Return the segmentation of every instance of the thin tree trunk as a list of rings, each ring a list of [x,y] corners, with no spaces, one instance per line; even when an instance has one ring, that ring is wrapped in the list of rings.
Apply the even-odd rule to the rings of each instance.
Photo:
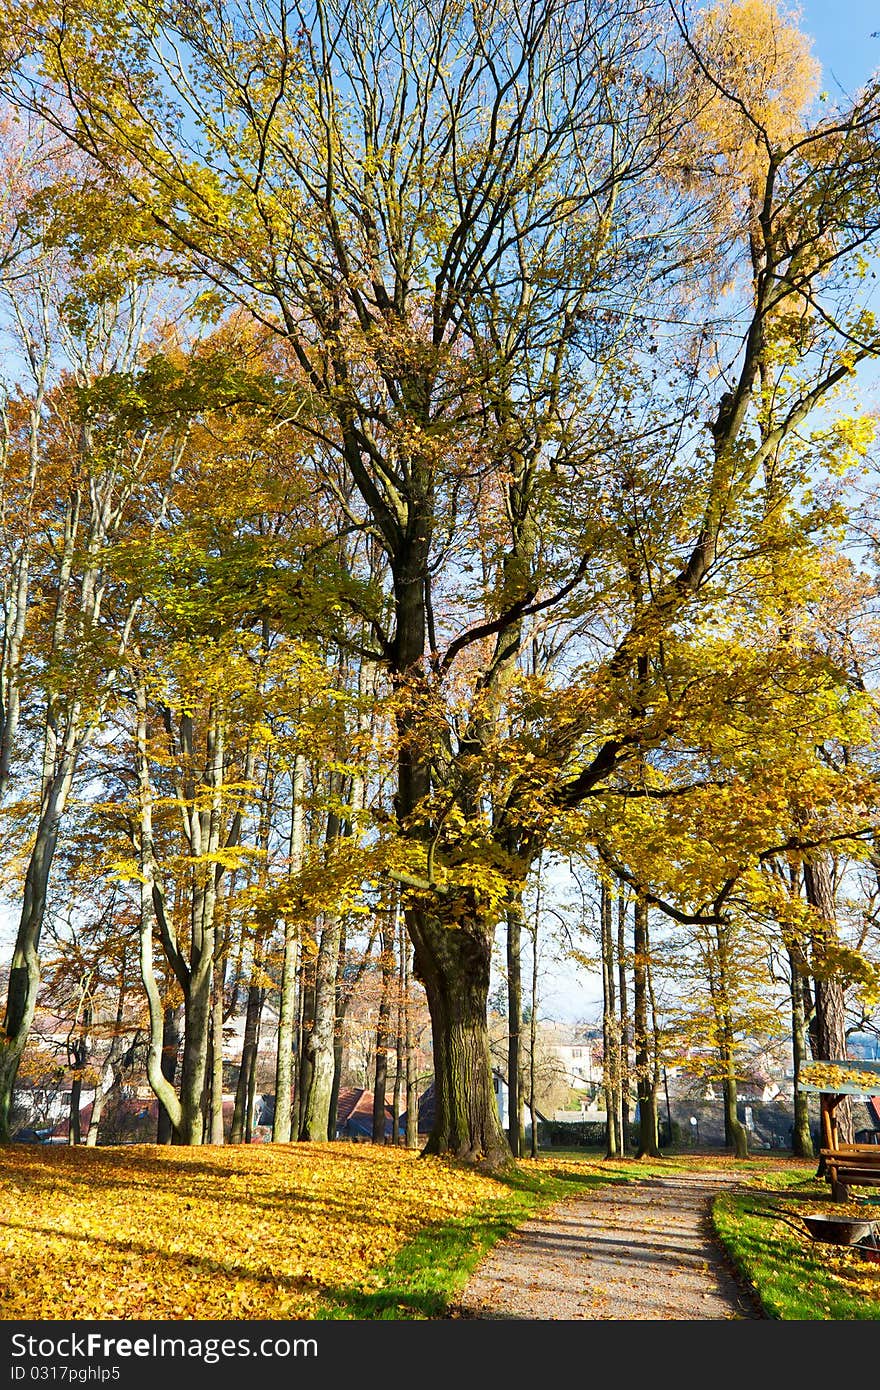
[[[301,967],[301,981],[300,1012],[298,1030],[299,1037],[298,1060],[298,1090],[297,1103],[298,1109],[297,1138],[301,1137],[305,1114],[305,1102],[311,1085],[312,1065],[310,1042],[314,1021],[315,982],[316,974],[316,954],[308,953]],[[312,945],[313,932],[309,930],[309,940]]]
[[[82,1072],[87,1063],[89,1050],[89,1034],[92,1022],[92,1008],[87,999],[89,980],[85,977],[82,982],[81,1005],[77,1012],[73,1027],[67,1041],[68,1061],[74,1071],[72,1080],[69,1107],[69,1123],[68,1144],[77,1147],[82,1141],[80,1112],[82,1100]]]
[[[39,944],[46,906],[50,873],[56,850],[59,832],[74,774],[77,750],[70,748],[63,757],[60,772],[54,778],[44,802],[26,873],[22,907],[10,969],[5,1019],[0,1038],[0,1143],[10,1139],[10,1115],[19,1066],[34,1017],[40,980]]]
[[[397,907],[395,903],[394,916],[389,920],[383,915],[381,931],[381,990],[376,1030],[376,1049],[373,1092],[372,1137],[374,1143],[385,1143],[386,1097],[388,1078],[388,1053],[391,1042],[391,1020],[393,988],[396,970],[395,945],[397,926]]]
[[[293,1135],[292,1113],[294,1036],[299,958],[299,929],[293,917],[284,919],[284,950],[280,993],[273,1129],[273,1142],[289,1143]],[[302,868],[304,845],[304,802],[305,760],[301,753],[294,757],[291,781],[291,824],[289,846],[289,875],[294,878]]]
[[[124,1051],[124,1044],[121,1034],[117,1033],[111,1041],[110,1049],[103,1065],[100,1079],[94,1096],[85,1143],[87,1147],[96,1147],[99,1138],[100,1126],[107,1100],[113,1089],[117,1087],[121,1080],[121,1071],[119,1064]],[[116,1025],[120,1026],[121,1020]]]
[[[731,946],[728,925],[719,923],[715,929],[718,969],[719,1028],[722,1054],[725,1127],[729,1146],[733,1148],[735,1159],[745,1159],[748,1155],[748,1133],[737,1116],[737,1082],[735,1066],[735,1038],[731,1002],[730,957]]]
[[[327,915],[324,919],[320,940],[315,976],[314,1022],[308,1042],[307,1053],[310,1065],[310,1077],[299,1138],[303,1141],[327,1140],[334,1071],[335,992],[336,969],[342,924],[338,915]]]
[[[248,1144],[252,1142],[256,1107],[256,1096],[257,1070],[259,1055],[259,1039],[261,1023],[262,1011],[266,995],[265,989],[261,989],[258,1004],[256,1026],[256,1032],[247,1070],[247,1084],[244,1137],[244,1142]]]
[[[136,682],[136,752],[139,800],[140,918],[140,965],[141,977],[148,1003],[150,1028],[146,1065],[148,1081],[170,1121],[173,1141],[179,1139],[182,1109],[175,1087],[164,1073],[165,1016],[154,968],[153,949],[154,937],[159,934],[158,911],[162,909],[161,891],[156,879],[152,824],[153,791],[149,771],[146,686],[140,677]],[[188,969],[178,954],[175,958],[182,982],[188,982]]]
[[[648,976],[649,944],[648,909],[643,899],[636,896],[634,912],[634,949],[633,982],[634,1005],[633,1016],[636,1074],[636,1086],[639,1105],[639,1134],[636,1157],[659,1157],[656,1090],[653,1083],[648,1015]]]
[[[788,954],[790,969],[791,1027],[794,1081],[794,1121],[792,1131],[791,1148],[794,1156],[805,1158],[814,1158],[814,1152],[810,1124],[808,1094],[798,1089],[801,1070],[807,1061],[806,1022],[800,965],[794,952],[790,950]]]
[[[406,1119],[405,1142],[407,1149],[414,1150],[418,1148],[418,1109],[419,1101],[411,1002],[411,947],[405,927],[401,922],[401,933],[403,957],[403,996],[406,1084]]]
[[[107,1096],[112,1088],[121,1078],[119,1063],[124,1051],[123,1028],[126,993],[126,982],[127,952],[124,951],[121,963],[114,1030],[106,1058],[103,1064],[100,1078],[94,1095],[85,1142],[87,1147],[95,1147],[97,1143],[100,1127]]]
[[[335,1140],[336,1132],[344,1050],[344,1020],[349,997],[345,982],[345,973],[347,952],[345,927],[343,923],[340,933],[335,982],[335,1007],[333,1045],[333,1075],[327,1125],[327,1141]]]
[[[627,956],[625,935],[627,898],[625,886],[620,882],[618,890],[617,952],[620,1013],[619,1083],[620,1089],[620,1132],[621,1154],[626,1155],[629,1125],[629,1102],[630,1084],[629,1055],[630,1035],[626,965]]]
[[[34,389],[28,412],[28,471],[23,513],[24,524],[19,535],[20,545],[9,567],[9,584],[5,594],[5,609],[0,657],[0,804],[4,804],[9,786],[21,706],[20,670],[29,610],[30,571],[34,533],[30,523],[39,474],[41,455],[40,442],[41,428],[45,419],[44,407],[50,369],[50,341],[48,287],[43,287],[40,299],[40,314],[42,319],[41,350],[38,354],[32,335],[29,353]],[[12,436],[11,422],[8,413],[8,402],[4,401],[2,409],[2,466],[5,475]]]
[[[252,1074],[257,1052],[261,1011],[265,995],[262,985],[262,974],[264,942],[262,936],[256,936],[254,943],[254,955],[248,991],[242,1049],[234,1105],[231,1135],[231,1144],[247,1142],[249,1099]]]
[[[651,1028],[653,1044],[652,1049],[652,1091],[654,1099],[655,1113],[658,1107],[658,1098],[662,1071],[661,1060],[663,1052],[661,1031],[653,983],[653,972],[651,959],[649,953],[647,967],[647,979],[651,1016]],[[659,1123],[658,1125],[658,1148],[659,1146]]]
[[[211,1057],[209,1141],[211,1145],[222,1145],[224,1141],[223,1088],[223,1037],[224,1003],[223,968],[222,960],[215,962],[215,975],[213,993],[210,1052]]]
[[[522,898],[520,894],[518,900],[507,912],[507,939],[508,1051],[507,1065],[508,1103],[508,1141],[514,1158],[522,1157],[524,1146],[524,1134],[522,1092],[522,986],[521,963],[522,923]]]
[[[395,1039],[395,1071],[392,1098],[392,1119],[391,1144],[397,1146],[400,1140],[401,1105],[403,1097],[404,1037],[403,1012],[403,992],[402,959],[398,961],[397,980],[396,1020]],[[399,941],[399,930],[397,934]]]
[[[81,1144],[81,1135],[80,1112],[82,1085],[81,1076],[77,1075],[72,1081],[69,1104],[69,1126],[68,1145],[77,1146]]]
[[[176,1006],[166,1005],[163,1011],[163,1019],[160,1066],[162,1076],[173,1089],[175,1081],[180,1043],[180,1011]],[[157,1127],[157,1144],[166,1145],[171,1143],[173,1128],[171,1118],[161,1098],[159,1101]]]
[[[600,886],[600,921],[603,998],[603,1088],[606,1112],[606,1158],[618,1158],[622,1151],[618,1128],[620,1105],[619,1082],[619,1047],[614,966],[614,942],[612,932],[612,905],[610,888],[603,881]]]
[[[538,1123],[535,1099],[536,1077],[538,980],[538,938],[540,921],[542,888],[541,863],[539,859],[536,887],[536,898],[535,911],[531,934],[532,938],[531,1001],[529,1027],[529,1104],[531,1124],[530,1153],[532,1158],[538,1158]]]
[[[103,703],[114,683],[107,678],[102,689],[90,691],[91,708],[87,713],[82,690],[70,695],[64,703],[58,694],[49,694],[44,712],[39,820],[26,872],[21,912],[10,969],[5,1016],[0,1035],[0,1143],[8,1141],[12,1100],[21,1059],[33,1020],[40,980],[39,944],[45,913],[51,871],[75,773],[83,748],[100,719]],[[85,638],[100,615],[103,590],[101,575],[102,552],[122,517],[121,493],[125,490],[115,465],[103,470],[100,485],[90,477],[88,489],[90,511],[83,522],[84,491],[73,487],[65,509],[63,539],[55,586],[55,601],[50,644],[51,656],[64,657],[69,643]],[[77,553],[86,557],[79,579],[73,638],[70,634],[70,590]],[[138,604],[132,606],[119,639],[118,656],[125,652]],[[8,776],[10,730],[4,729],[7,744],[4,776]],[[32,431],[31,471],[35,467],[34,440]],[[88,434],[85,430],[85,453],[89,456]],[[26,603],[27,582],[22,595]]]
[[[220,847],[223,773],[224,765],[224,728],[219,710],[213,705],[208,720],[206,781],[211,793],[209,809],[200,812],[195,806],[194,787],[188,786],[186,800],[189,809],[190,841],[194,860],[191,920],[190,973],[185,999],[185,1023],[180,1095],[181,1112],[180,1139],[185,1145],[199,1145],[202,1140],[216,934],[215,916],[218,876],[214,858]],[[184,715],[181,719],[181,748],[191,765],[193,752],[192,719]]]

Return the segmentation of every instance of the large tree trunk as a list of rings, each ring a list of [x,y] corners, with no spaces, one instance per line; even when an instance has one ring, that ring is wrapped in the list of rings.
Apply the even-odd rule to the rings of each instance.
[[[492,1168],[510,1165],[511,1153],[499,1119],[493,1084],[487,1024],[487,1008],[492,938],[488,928],[468,915],[464,902],[460,917],[451,923],[412,913],[409,927],[415,943],[415,968],[425,986],[432,1024],[436,1102],[436,1120],[425,1151],[434,1154],[449,1154],[461,1160],[481,1162]]]
[[[814,1025],[811,1033],[815,1061],[825,1061],[847,1058],[844,985],[841,979],[825,966],[828,949],[836,944],[838,939],[835,896],[833,887],[830,856],[827,851],[817,851],[804,862],[803,871],[805,892],[808,901],[816,910],[818,921],[813,933],[814,995],[815,1004]],[[847,1097],[837,1104],[835,1115],[839,1143],[852,1143],[854,1129],[851,1104]]]
[[[648,909],[644,900],[636,896],[634,912],[633,1018],[637,1094],[639,1105],[639,1133],[637,1157],[659,1157],[657,1103],[652,1062],[648,1012],[649,1006],[648,975],[649,949]]]
[[[429,906],[410,905],[405,914],[414,949],[414,968],[425,987],[432,1026],[436,1104],[435,1125],[424,1152],[505,1167],[513,1160],[499,1120],[492,1078],[487,1020],[487,1007],[493,924],[482,920],[466,897],[448,898],[428,889],[437,902]],[[424,686],[422,665],[426,651],[426,584],[433,522],[428,471],[423,460],[415,460],[407,531],[392,560],[395,621],[392,682],[403,698],[396,722],[398,741],[396,815],[406,834],[417,835],[430,855],[432,831],[409,829],[408,819],[419,812],[432,789],[432,774],[425,752],[418,697]]]

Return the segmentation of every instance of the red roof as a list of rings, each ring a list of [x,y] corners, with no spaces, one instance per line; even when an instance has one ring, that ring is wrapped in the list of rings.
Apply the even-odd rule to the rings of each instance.
[[[348,1087],[340,1090],[337,1107],[337,1129],[343,1133],[354,1132],[372,1135],[374,1093],[364,1088]],[[394,1115],[386,1103],[385,1108],[385,1134],[390,1134]]]
[[[125,1097],[118,1103],[117,1116],[122,1109],[127,1116],[133,1120],[148,1118],[154,1122],[158,1122],[158,1100],[154,1097],[147,1099],[139,1099],[135,1097]],[[80,1129],[83,1137],[87,1134],[92,1110],[92,1102],[88,1102],[80,1111]],[[69,1116],[65,1116],[52,1130],[53,1138],[69,1138]],[[223,1105],[224,1121],[231,1123],[235,1104],[229,1100],[224,1100]]]

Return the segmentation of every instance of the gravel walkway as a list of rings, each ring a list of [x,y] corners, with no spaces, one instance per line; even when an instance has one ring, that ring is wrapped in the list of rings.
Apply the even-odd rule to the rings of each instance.
[[[701,1320],[759,1318],[763,1316],[751,1291],[737,1281],[711,1232],[709,1213],[712,1196],[740,1181],[736,1173],[706,1172],[647,1178],[560,1203],[541,1217],[533,1218],[497,1246],[467,1284],[458,1312],[459,1316],[484,1319]]]

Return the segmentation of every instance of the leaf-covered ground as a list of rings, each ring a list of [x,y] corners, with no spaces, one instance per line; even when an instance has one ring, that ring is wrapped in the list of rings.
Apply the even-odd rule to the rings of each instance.
[[[0,1147],[0,1314],[5,1319],[258,1319],[309,1318],[338,1289],[363,1282],[425,1228],[452,1222],[507,1198],[508,1188],[490,1177],[403,1150],[367,1145],[297,1144],[190,1149],[145,1146],[96,1149],[15,1145]]]
[[[182,1319],[427,1318],[448,1316],[467,1278],[490,1248],[534,1212],[556,1201],[660,1173],[731,1166],[730,1155],[682,1154],[651,1162],[605,1161],[599,1156],[551,1151],[499,1180],[452,1163],[382,1146],[333,1144],[188,1149],[140,1146],[95,1149],[15,1145],[0,1147],[0,1316],[4,1319]],[[773,1155],[736,1165],[749,1192],[721,1197],[715,1207],[715,1227],[741,1271],[753,1282],[770,1317],[875,1318],[880,1314],[880,1277],[877,1264],[865,1267],[852,1253],[816,1246],[779,1219],[781,1211],[796,1219],[798,1207],[828,1202],[826,1185],[814,1181],[815,1164]]]

